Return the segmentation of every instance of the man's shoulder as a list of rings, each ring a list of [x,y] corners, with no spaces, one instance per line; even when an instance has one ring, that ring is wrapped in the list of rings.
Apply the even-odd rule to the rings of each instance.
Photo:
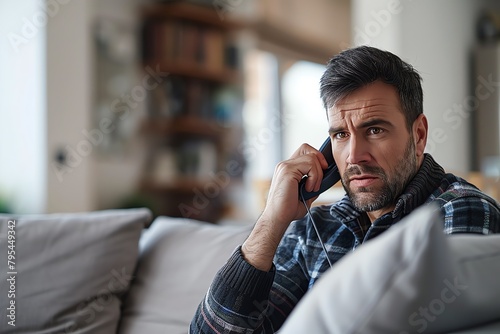
[[[452,174],[446,174],[439,188],[429,197],[428,202],[438,203],[444,216],[445,228],[445,233],[460,233],[469,232],[485,234],[500,232],[500,206],[497,201],[483,192],[475,186],[463,179]]]
[[[464,179],[448,172],[443,179],[440,185],[429,198],[430,201],[436,201],[443,204],[462,199],[486,201],[499,208],[500,208],[498,202],[475,186]]]

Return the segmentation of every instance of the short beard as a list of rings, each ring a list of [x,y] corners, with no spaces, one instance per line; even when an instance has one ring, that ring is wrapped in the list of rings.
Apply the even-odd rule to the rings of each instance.
[[[403,157],[399,160],[394,168],[389,175],[380,167],[364,165],[351,165],[344,173],[342,179],[342,183],[345,190],[355,208],[360,211],[369,212],[379,210],[395,203],[396,199],[400,196],[407,185],[417,172],[417,159],[415,153],[415,145],[410,135]],[[347,185],[351,176],[363,174],[364,173],[378,176],[382,180],[383,184],[382,188],[378,191],[370,187],[360,187],[357,192],[353,192]],[[367,199],[363,194],[369,195]]]

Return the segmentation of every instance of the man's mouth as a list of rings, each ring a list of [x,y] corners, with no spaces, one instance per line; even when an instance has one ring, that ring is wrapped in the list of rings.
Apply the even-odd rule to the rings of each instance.
[[[370,175],[364,174],[366,175],[356,175],[352,176],[349,180],[349,183],[351,187],[366,187],[370,186],[374,183],[375,183],[378,178],[378,177],[371,175]]]

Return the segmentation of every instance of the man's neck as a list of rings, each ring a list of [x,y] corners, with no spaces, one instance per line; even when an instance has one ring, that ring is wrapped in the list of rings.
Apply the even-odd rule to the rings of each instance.
[[[370,221],[370,223],[372,223],[377,219],[384,215],[385,214],[390,212],[394,210],[395,206],[396,205],[390,205],[392,206],[388,207],[378,210],[369,212],[366,212],[367,215]]]

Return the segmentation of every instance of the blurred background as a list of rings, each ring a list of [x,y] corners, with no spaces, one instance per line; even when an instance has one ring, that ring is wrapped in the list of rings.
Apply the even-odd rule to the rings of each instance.
[[[213,222],[253,222],[260,213],[275,164],[288,157],[303,141],[319,148],[327,134],[326,115],[319,98],[319,79],[329,58],[347,47],[366,44],[392,51],[415,66],[423,77],[424,111],[429,119],[428,152],[449,171],[465,177],[498,199],[497,187],[500,175],[500,2],[491,0],[308,0],[225,0],[157,1],[135,0],[20,0],[0,3],[0,211],[19,213],[73,212],[143,206],[151,208],[155,214],[192,218]],[[336,187],[321,196],[319,203],[338,199],[344,191]]]

